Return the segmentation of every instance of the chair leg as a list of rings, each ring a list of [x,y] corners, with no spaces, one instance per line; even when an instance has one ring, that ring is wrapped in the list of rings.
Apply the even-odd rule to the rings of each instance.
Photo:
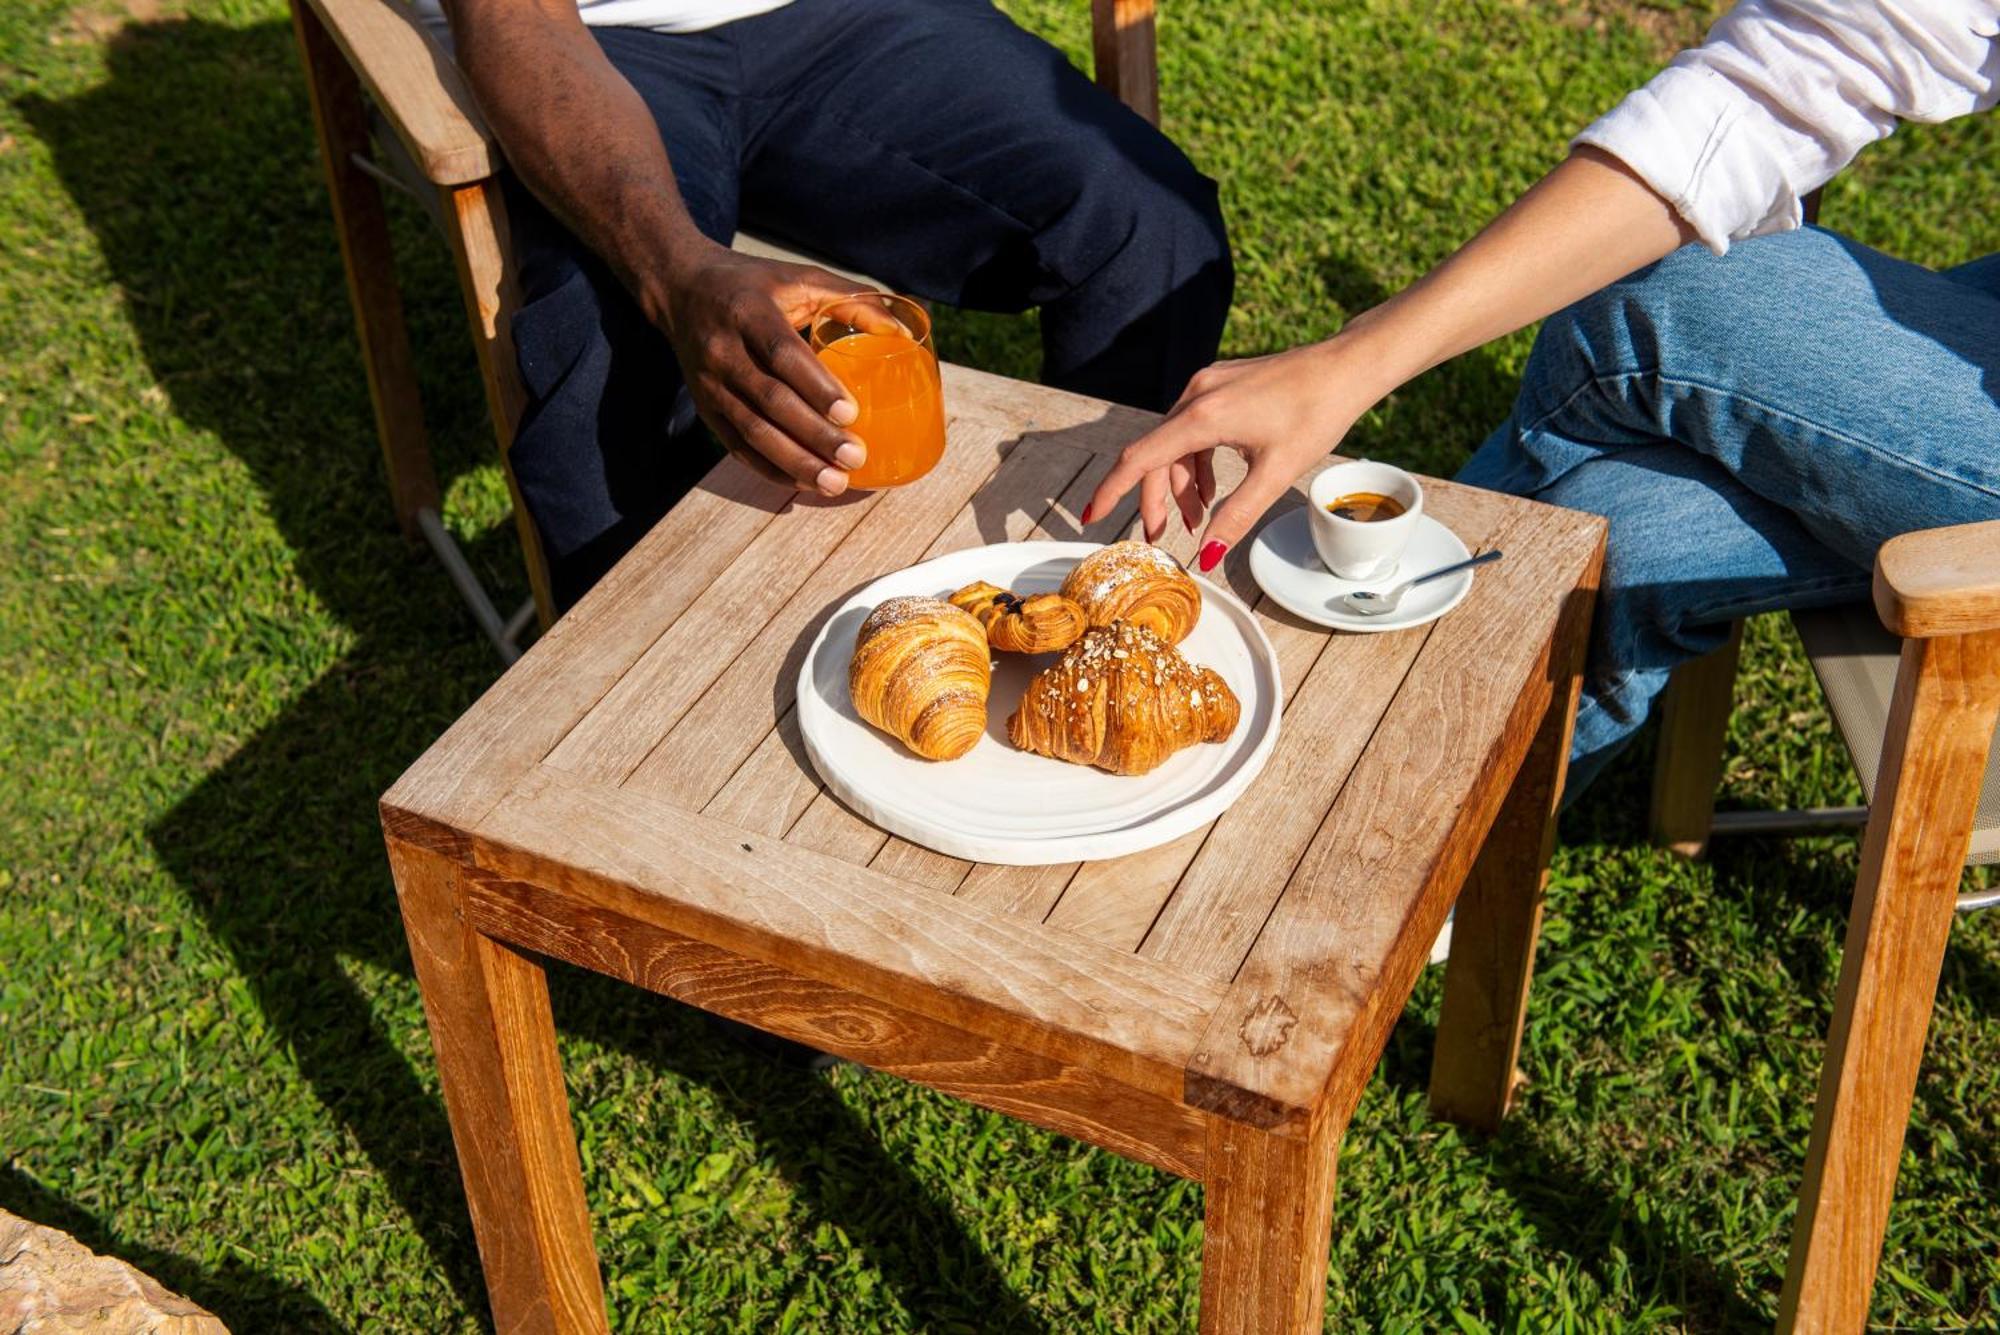
[[[2000,699],[2000,631],[1905,642],[1872,817],[1867,828],[1780,1311],[1780,1330],[1858,1332],[1865,1325],[1932,1006]]]
[[[1155,22],[1155,0],[1092,0],[1093,52],[1097,83],[1156,126],[1160,119]]]
[[[1650,824],[1654,843],[1691,859],[1704,855],[1710,837],[1715,795],[1721,775],[1723,749],[1743,631],[1739,620],[1725,644],[1709,654],[1686,663],[1674,671],[1662,701],[1661,727],[1654,775]]]
[[[369,149],[369,132],[359,84],[340,50],[306,0],[292,0],[293,21],[306,72],[315,126],[327,179],[335,225],[398,525],[408,541],[419,541],[418,511],[437,508],[439,494],[426,438],[421,405],[395,273],[388,229],[379,186],[352,160]]]
[[[498,181],[492,178],[443,191],[447,238],[453,253],[508,485],[513,499],[518,536],[543,630],[555,621],[548,569],[537,531],[523,501],[508,458],[526,401],[511,336],[511,318],[520,303],[508,238],[507,221]]]

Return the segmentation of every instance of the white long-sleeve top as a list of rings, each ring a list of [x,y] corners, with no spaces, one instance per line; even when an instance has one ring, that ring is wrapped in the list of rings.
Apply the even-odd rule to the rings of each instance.
[[[644,28],[667,33],[687,33],[703,31],[743,18],[766,13],[789,4],[792,0],[577,0],[583,23],[592,26]],[[407,0],[412,10],[449,48],[451,42],[447,18],[440,0]]]
[[[1713,26],[1702,45],[1680,53],[1663,71],[1582,132],[1576,139],[1616,156],[1668,200],[1711,249],[1722,254],[1733,241],[1799,226],[1802,198],[1832,177],[1869,144],[1890,135],[1899,120],[1938,122],[1993,107],[2000,98],[2000,0],[1743,0]]]

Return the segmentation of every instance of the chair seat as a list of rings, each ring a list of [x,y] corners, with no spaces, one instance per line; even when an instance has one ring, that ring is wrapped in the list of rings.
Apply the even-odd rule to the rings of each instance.
[[[1869,803],[1874,801],[1881,755],[1900,656],[1901,641],[1884,628],[1869,604],[1793,613],[1793,619]],[[1967,859],[1969,866],[2000,862],[2000,745],[1995,746],[1983,782]]]

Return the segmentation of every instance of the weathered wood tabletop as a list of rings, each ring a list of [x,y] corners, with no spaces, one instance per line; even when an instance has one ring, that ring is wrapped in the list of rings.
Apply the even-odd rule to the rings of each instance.
[[[1287,705],[1278,749],[1242,799],[1210,826],[1153,851],[1099,863],[1033,868],[969,864],[883,834],[824,793],[802,752],[791,705],[799,664],[824,615],[861,583],[934,555],[987,542],[1080,536],[1074,518],[1121,448],[1152,416],[959,368],[946,369],[950,446],[933,474],[903,489],[830,501],[792,496],[725,462],[477,703],[384,797],[383,819],[499,1327],[599,1331],[606,1320],[539,957],[566,959],[1207,1183],[1203,1328],[1262,1332],[1319,1328],[1337,1142],[1451,906],[1460,902],[1431,1092],[1440,1113],[1483,1126],[1498,1122],[1511,1091],[1551,822],[1603,539],[1598,519],[1438,481],[1427,484],[1426,508],[1474,549],[1505,548],[1455,612],[1427,627],[1380,635],[1330,635],[1261,601],[1242,547],[1217,572],[1258,614],[1279,658]],[[1084,535],[1108,542],[1132,529],[1131,502]],[[1194,541],[1177,523],[1166,545],[1188,560]],[[1225,488],[1241,463],[1217,456]]]

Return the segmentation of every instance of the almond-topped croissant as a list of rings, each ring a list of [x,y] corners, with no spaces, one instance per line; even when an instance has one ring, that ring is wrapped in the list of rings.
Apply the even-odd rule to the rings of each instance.
[[[1047,653],[1062,650],[1074,642],[1086,629],[1086,618],[1082,609],[1069,599],[1054,593],[1037,594],[1024,598],[980,580],[953,593],[948,601],[972,615],[985,627],[989,643],[995,650],[1027,654]]]
[[[1008,723],[1009,738],[1022,750],[1127,775],[1142,774],[1157,767],[1178,750],[1200,742],[1225,740],[1235,730],[1241,709],[1236,697],[1216,671],[1194,664],[1148,629],[1121,622],[1111,627],[1091,629],[1054,664],[1035,678]]]
[[[1062,585],[1061,594],[1081,606],[1091,627],[1102,627],[1120,621],[1150,630],[1170,645],[1178,643],[1192,631],[1200,616],[1201,598],[1197,585],[1174,556],[1147,542],[1121,541],[1092,552],[1077,563]]]
[[[887,599],[870,613],[859,630],[850,669],[850,695],[861,718],[901,740],[913,753],[930,760],[953,760],[971,750],[985,731],[992,664],[985,629],[967,612],[935,598],[908,596]]]

